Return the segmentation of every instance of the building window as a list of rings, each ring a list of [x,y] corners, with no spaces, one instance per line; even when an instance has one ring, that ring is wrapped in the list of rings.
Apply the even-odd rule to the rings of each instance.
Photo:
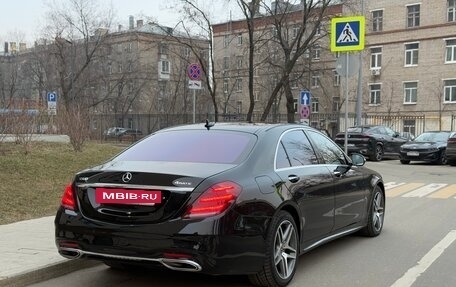
[[[120,63],[118,65],[118,73],[122,73],[123,71],[123,65],[124,64]]]
[[[240,114],[242,113],[242,101],[237,101],[236,105],[237,113]]]
[[[411,43],[409,44],[405,44],[405,66],[414,66],[418,65],[419,45],[419,43]]]
[[[189,57],[191,53],[191,49],[188,47],[184,47],[183,50],[184,57],[187,58]]]
[[[456,103],[456,79],[451,79],[449,80],[445,80],[444,83],[444,102],[447,103]]]
[[[369,104],[372,105],[377,105],[381,104],[381,84],[371,84],[370,86],[369,84],[370,90],[370,97]]]
[[[316,31],[315,35],[317,36],[321,35],[321,25],[319,25],[316,27]]]
[[[417,101],[417,94],[418,82],[405,82],[404,85],[404,96],[405,96],[404,100],[404,104],[415,104]]]
[[[340,108],[340,97],[333,97],[332,110],[334,112],[339,112]]]
[[[223,82],[223,90],[225,94],[227,94],[229,90],[229,81],[228,79],[224,79]]]
[[[456,0],[448,0],[447,3],[447,8],[448,22],[455,22],[456,20]]]
[[[291,77],[290,81],[291,85],[292,90],[293,89],[297,89],[298,87],[298,77],[299,79],[298,75],[294,74]]]
[[[414,5],[407,6],[407,28],[417,27],[420,26],[420,5],[418,4]]]
[[[333,72],[333,85],[336,87],[340,86],[340,76],[335,69]]]
[[[229,35],[224,35],[224,38],[223,45],[225,48],[229,46]]]
[[[131,62],[128,63],[128,69],[127,67],[128,72],[132,72],[133,70],[133,63]]]
[[[127,52],[131,52],[132,50],[132,43],[127,43],[125,46],[125,51]]]
[[[260,100],[259,97],[259,92],[258,91],[254,91],[254,101],[257,102]]]
[[[448,63],[452,63],[456,62],[456,39],[448,39],[450,40],[446,40],[446,51],[445,62]]]
[[[236,59],[237,63],[237,67],[238,69],[242,69],[243,67],[243,56],[237,56]]]
[[[165,55],[169,54],[168,53],[168,44],[166,44],[162,43],[161,45],[160,43],[160,48],[159,50],[160,54]]]
[[[374,10],[376,11],[372,11],[372,31],[374,32],[378,32],[383,30],[383,10]]]
[[[321,50],[321,49],[320,45],[315,45],[312,50],[312,59],[315,60],[320,60]]]
[[[228,70],[230,66],[229,63],[230,57],[226,56],[223,58],[223,68],[224,70]]]
[[[108,73],[111,74],[112,74],[112,65],[110,62],[108,65]]]
[[[318,75],[312,75],[311,80],[311,86],[314,88],[319,87],[320,81],[320,76]]]
[[[243,38],[242,33],[239,33],[237,36],[237,45],[240,46],[243,44]]]
[[[311,106],[312,110],[311,108],[312,113],[318,113],[319,111],[319,101],[317,97],[312,97]]]
[[[404,120],[403,123],[403,131],[408,133],[412,135],[415,135],[416,127],[416,120]]]
[[[169,61],[165,60],[162,60],[161,63],[161,73],[169,74],[170,72],[170,65]]]
[[[238,78],[236,81],[236,91],[238,92],[242,92],[243,85],[243,81],[242,78]]]
[[[376,69],[381,68],[382,60],[382,47],[376,47],[370,49],[371,55],[371,59],[370,68],[372,69]]]
[[[293,26],[292,31],[292,39],[294,39],[298,36],[300,28],[299,26]]]
[[[298,99],[293,99],[293,110],[296,114],[298,111]]]

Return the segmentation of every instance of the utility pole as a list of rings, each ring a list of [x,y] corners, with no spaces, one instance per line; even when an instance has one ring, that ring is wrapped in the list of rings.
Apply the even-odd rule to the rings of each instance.
[[[362,51],[360,51],[359,54],[359,64],[360,62],[358,73],[358,84],[357,91],[356,112],[356,124],[354,125],[361,125],[362,117],[362,75],[363,71],[362,67],[363,67],[362,55]],[[361,0],[361,15],[364,16],[364,0]]]

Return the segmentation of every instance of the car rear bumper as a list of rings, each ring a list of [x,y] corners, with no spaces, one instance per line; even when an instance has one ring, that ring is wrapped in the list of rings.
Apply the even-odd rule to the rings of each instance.
[[[257,273],[264,263],[266,250],[264,235],[260,232],[247,232],[243,231],[236,235],[236,230],[232,229],[224,218],[210,218],[198,221],[194,220],[180,220],[168,221],[164,224],[121,225],[105,223],[89,220],[76,213],[76,215],[71,215],[60,209],[55,220],[56,236],[56,243],[59,253],[63,256],[69,258],[84,258],[105,261],[112,260],[144,264],[160,264],[170,269],[182,271],[193,271],[216,275],[229,274],[250,274]]]

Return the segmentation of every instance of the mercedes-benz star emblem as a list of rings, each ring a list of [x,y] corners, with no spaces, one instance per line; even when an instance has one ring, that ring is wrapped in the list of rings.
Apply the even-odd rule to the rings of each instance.
[[[124,183],[128,183],[132,178],[132,174],[129,172],[126,173],[122,175],[122,180]]]

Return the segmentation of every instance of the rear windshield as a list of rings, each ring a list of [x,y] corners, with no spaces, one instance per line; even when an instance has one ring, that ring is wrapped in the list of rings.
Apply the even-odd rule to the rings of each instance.
[[[183,130],[181,131],[175,131],[161,132],[153,135],[138,143],[119,155],[113,160],[126,161],[159,161],[182,162],[209,163],[220,163],[227,164],[238,163],[244,160],[251,150],[257,138],[251,134],[239,132],[204,130]]]

